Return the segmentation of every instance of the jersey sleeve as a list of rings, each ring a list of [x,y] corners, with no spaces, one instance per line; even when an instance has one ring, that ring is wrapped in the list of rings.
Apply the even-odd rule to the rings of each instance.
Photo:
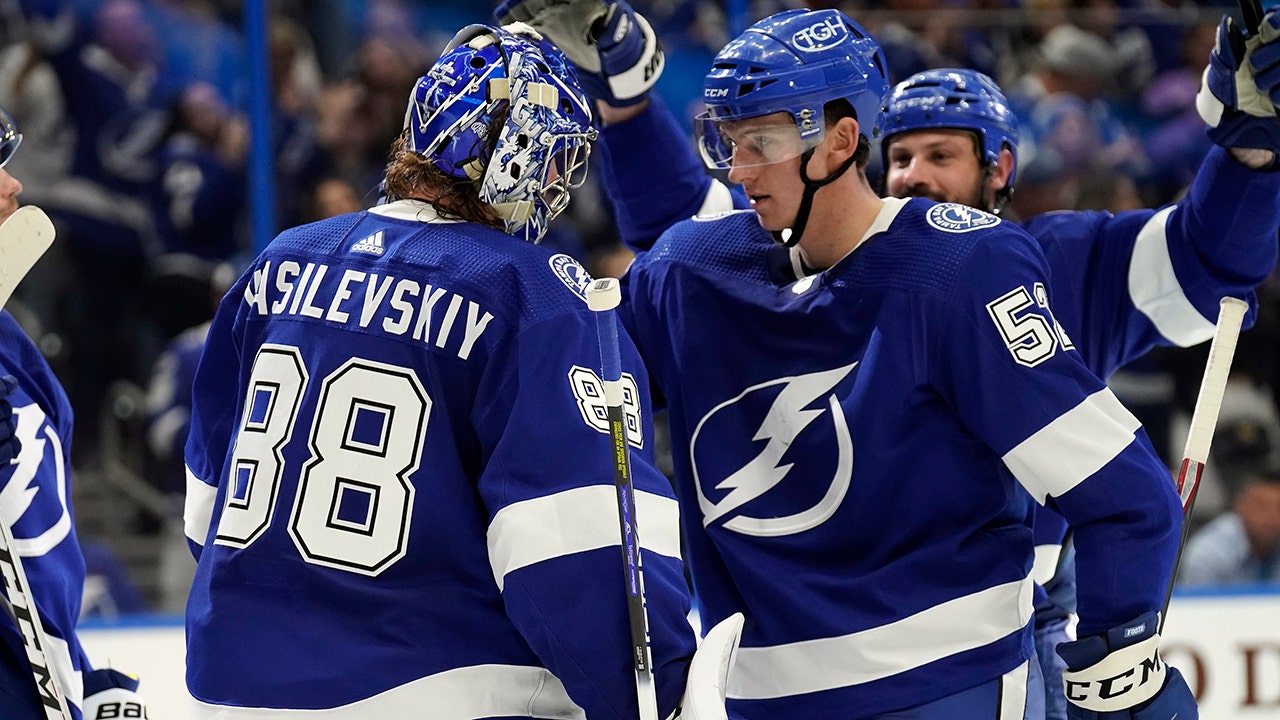
[[[1102,378],[1158,345],[1191,346],[1211,338],[1222,296],[1238,297],[1251,303],[1244,327],[1250,327],[1256,318],[1257,301],[1253,289],[1269,275],[1277,260],[1276,232],[1280,225],[1280,173],[1256,172],[1240,164],[1216,146],[1207,156],[1185,199],[1156,211],[1144,210],[1121,213],[1048,213],[1031,219],[1023,227],[1040,241],[1052,267],[1059,300],[1059,318],[1078,343],[1087,365]]]
[[[940,328],[929,345],[931,382],[956,409],[966,426],[1001,456],[1005,468],[1042,505],[1050,498],[1073,528],[1078,560],[1080,635],[1094,634],[1161,606],[1178,544],[1181,509],[1169,475],[1136,419],[1087,367],[1053,316],[1045,261],[1037,246],[1019,231],[996,232],[970,254],[948,300],[927,313]]]
[[[613,203],[616,219],[622,239],[632,250],[647,250],[669,226],[698,214],[709,214],[748,206],[745,196],[711,178],[694,151],[688,132],[680,126],[673,114],[657,95],[651,95],[650,104],[633,119],[603,128],[598,161],[607,193]]]
[[[230,445],[237,431],[237,420],[240,416],[239,377],[241,359],[234,329],[241,301],[252,273],[246,273],[227,294],[220,305],[211,326],[196,371],[193,383],[190,428],[184,452],[186,467],[186,493],[184,505],[184,528],[188,543],[197,560],[206,541],[212,523],[216,494]]]
[[[561,314],[524,328],[501,359],[491,361],[481,386],[477,425],[486,456],[478,487],[489,515],[489,560],[508,614],[533,649],[590,718],[636,717],[635,676],[632,664],[611,441],[604,416],[603,387],[598,378],[600,353],[594,321],[584,307],[582,312]],[[637,528],[642,549],[643,578],[659,703],[664,718],[673,711],[681,695],[695,642],[687,617],[689,600],[679,547],[677,506],[669,484],[653,464],[648,381],[628,335],[620,333]]]

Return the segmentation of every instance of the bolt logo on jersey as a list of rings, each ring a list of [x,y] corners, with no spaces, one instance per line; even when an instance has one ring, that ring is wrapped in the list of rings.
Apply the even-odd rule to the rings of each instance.
[[[52,523],[46,518],[47,527],[34,537],[15,537],[16,550],[24,556],[30,557],[44,554],[65,539],[72,529],[72,521],[68,512],[65,491],[67,486],[62,439],[38,404],[13,409],[17,420],[16,435],[23,445],[12,475],[0,494],[6,520],[16,526],[32,505],[40,488],[36,481],[37,472],[48,457],[52,458],[51,467],[55,468],[61,513]]]
[[[556,277],[562,281],[568,288],[586,302],[586,288],[594,280],[583,266],[570,256],[565,254],[556,254],[549,259],[549,264]]]
[[[941,231],[952,233],[964,233],[998,224],[1001,221],[999,217],[956,203],[941,203],[930,208],[927,213],[926,218],[929,225]]]
[[[700,420],[692,434],[690,452],[704,527],[723,519],[723,528],[742,534],[765,537],[795,534],[819,526],[833,515],[845,497],[851,481],[853,465],[853,443],[837,390],[850,379],[856,363],[806,375],[785,377],[761,383],[716,406]],[[786,452],[802,432],[828,435],[826,457],[792,457]],[[717,424],[744,417],[757,428],[749,443],[724,443]],[[768,517],[752,517],[749,502],[770,494]],[[708,468],[738,468],[723,478],[707,474]],[[743,447],[755,449],[754,456],[728,458],[725,453],[740,452]],[[705,429],[709,442],[699,446],[699,439]]]

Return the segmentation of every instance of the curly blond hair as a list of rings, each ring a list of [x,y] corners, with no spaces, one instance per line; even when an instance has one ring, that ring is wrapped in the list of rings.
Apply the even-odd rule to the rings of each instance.
[[[504,224],[492,207],[479,198],[480,179],[456,178],[440,170],[429,158],[408,148],[409,132],[406,128],[391,146],[385,176],[384,190],[390,199],[419,199],[429,202],[441,217],[472,222],[502,230]],[[491,157],[498,135],[506,121],[507,113],[504,109],[496,113],[489,124],[487,136],[489,138],[481,152],[481,157]]]

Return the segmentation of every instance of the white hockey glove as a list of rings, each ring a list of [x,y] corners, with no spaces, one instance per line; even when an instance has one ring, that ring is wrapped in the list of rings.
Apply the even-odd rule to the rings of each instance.
[[[725,702],[729,674],[732,669],[744,622],[744,616],[740,613],[735,613],[714,626],[701,641],[691,661],[685,693],[680,707],[674,716],[680,720],[728,720]]]
[[[8,396],[16,389],[18,384],[16,378],[11,375],[0,376],[0,468],[6,466],[21,453],[21,444],[16,435],[16,420],[13,414],[13,408]]]
[[[1224,16],[1219,25],[1216,41],[1196,99],[1197,110],[1208,126],[1208,136],[1217,145],[1228,148],[1252,148],[1280,152],[1280,122],[1277,118],[1277,107],[1280,103],[1280,12],[1271,12],[1264,17],[1259,28],[1251,29],[1248,38],[1230,16]]]
[[[503,0],[493,14],[500,24],[523,22],[542,33],[560,48],[577,69],[584,90],[593,98],[615,107],[626,107],[642,101],[660,76],[665,64],[665,57],[647,20],[623,0]]]
[[[1058,644],[1057,652],[1067,664],[1063,679],[1068,720],[1198,720],[1198,710],[1194,696],[1178,670],[1165,664],[1159,654],[1158,613],[1149,612],[1102,635],[1089,636],[1076,641]]]
[[[82,715],[84,720],[127,720],[147,718],[145,703],[137,693],[139,680],[113,669],[107,668],[92,671],[84,674],[84,690],[85,696],[82,706]]]

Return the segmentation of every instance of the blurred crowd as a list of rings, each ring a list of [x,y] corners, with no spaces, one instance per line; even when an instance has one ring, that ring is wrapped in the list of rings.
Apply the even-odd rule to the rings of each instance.
[[[102,582],[101,596],[115,610],[180,609],[190,568],[178,529],[185,481],[182,460],[191,379],[207,325],[222,291],[268,238],[254,237],[250,215],[250,77],[269,71],[276,230],[375,204],[388,146],[400,131],[409,90],[459,26],[490,21],[491,3],[478,0],[277,0],[268,3],[268,69],[252,66],[239,0],[0,0],[0,104],[12,111],[24,135],[24,149],[8,167],[24,184],[23,202],[44,207],[57,225],[59,241],[20,289],[15,309],[69,392],[76,413],[75,470],[134,499],[139,511],[80,531]],[[806,7],[838,7],[863,23],[884,46],[894,82],[933,67],[969,67],[993,76],[1010,96],[1021,126],[1016,190],[1006,213],[1020,218],[1056,209],[1121,210],[1172,203],[1188,185],[1210,145],[1193,103],[1221,15],[1236,6],[1178,0],[821,0]],[[1225,564],[1222,547],[1234,547],[1241,574],[1215,577],[1184,569],[1184,579],[1205,582],[1280,579],[1280,402],[1280,282],[1261,287],[1259,324],[1243,335],[1194,525],[1212,539],[1188,550],[1188,566]],[[702,79],[719,47],[751,21],[794,4],[785,0],[757,0],[739,8],[705,0],[636,0],[633,4],[653,22],[669,58],[657,89],[669,105],[690,118],[698,111]],[[1176,466],[1207,349],[1161,350],[1111,379],[1115,390],[1143,420],[1171,467]],[[626,263],[602,190],[589,180],[545,242],[582,259],[596,275],[617,275]],[[159,579],[142,583],[141,594],[111,551],[123,534],[170,537],[173,554],[143,555]],[[96,510],[77,502],[82,520]]]

